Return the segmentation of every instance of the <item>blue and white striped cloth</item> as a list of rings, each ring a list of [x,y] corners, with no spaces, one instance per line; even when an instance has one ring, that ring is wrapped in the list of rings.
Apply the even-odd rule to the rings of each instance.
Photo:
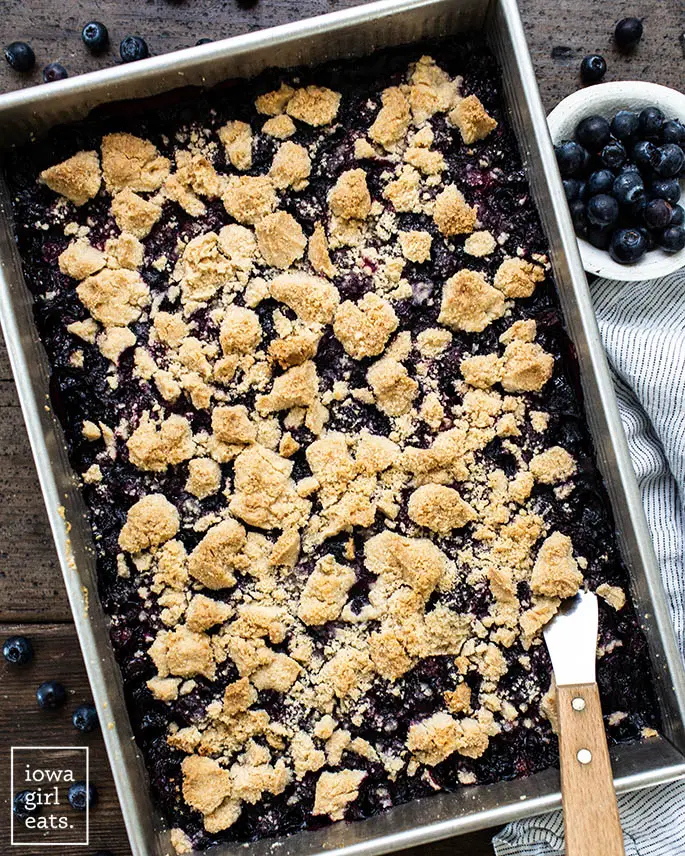
[[[631,283],[597,280],[591,288],[601,333],[614,376],[619,407],[662,575],[681,652],[685,656],[685,406],[685,276],[680,272],[658,281]],[[681,856],[685,851],[685,781],[620,796],[619,805],[627,856]],[[496,856],[558,856],[564,852],[563,825],[560,811],[510,824],[492,840]]]

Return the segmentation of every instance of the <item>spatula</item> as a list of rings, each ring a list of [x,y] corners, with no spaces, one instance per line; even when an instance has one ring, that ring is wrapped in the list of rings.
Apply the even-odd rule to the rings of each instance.
[[[598,620],[597,597],[592,593],[583,591],[565,603],[543,632],[553,665],[557,692],[562,800],[565,826],[566,856],[625,856],[625,852],[601,710],[600,698],[595,673]]]

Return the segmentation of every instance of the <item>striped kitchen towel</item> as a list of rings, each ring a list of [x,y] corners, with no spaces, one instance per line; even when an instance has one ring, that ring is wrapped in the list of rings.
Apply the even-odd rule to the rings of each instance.
[[[681,271],[656,282],[630,283],[596,280],[591,287],[600,330],[613,373],[619,407],[664,583],[681,653],[685,656],[685,515],[682,501],[685,497],[685,277]],[[620,796],[619,808],[628,856],[681,856],[685,851],[685,781]],[[564,852],[562,813],[558,812],[509,824],[492,840],[496,856],[557,856]]]

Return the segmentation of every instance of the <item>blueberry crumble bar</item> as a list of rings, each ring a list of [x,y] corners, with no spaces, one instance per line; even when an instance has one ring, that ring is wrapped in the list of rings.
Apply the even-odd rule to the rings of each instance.
[[[497,65],[481,41],[470,38],[385,52],[364,60],[263,76],[139,113],[130,105],[61,131],[13,156],[9,169],[18,240],[40,332],[52,365],[52,396],[90,512],[100,585],[136,735],[179,854],[220,841],[247,841],[367,816],[435,791],[527,775],[556,763],[554,694],[541,629],[565,598],[587,585],[601,596],[598,674],[610,741],[648,737],[658,724],[645,641],[627,593],[627,575],[617,553],[612,521],[585,425],[572,348],[563,330],[544,238],[502,103]]]

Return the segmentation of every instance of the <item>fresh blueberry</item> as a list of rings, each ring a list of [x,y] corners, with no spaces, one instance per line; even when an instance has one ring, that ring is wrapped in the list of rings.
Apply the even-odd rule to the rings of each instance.
[[[674,178],[667,178],[663,179],[657,179],[652,182],[649,189],[649,194],[651,198],[662,198],[674,205],[679,201],[681,192],[680,183]]]
[[[674,143],[680,145],[685,144],[685,126],[677,119],[665,121],[662,127],[662,139],[664,143]]]
[[[625,140],[633,136],[637,133],[639,125],[639,119],[638,114],[632,111],[622,110],[616,113],[611,123],[611,132],[618,140]]]
[[[590,174],[587,183],[587,193],[592,196],[597,194],[610,192],[614,181],[614,175],[609,169],[600,169]]]
[[[585,204],[580,200],[574,200],[569,206],[572,221],[576,232],[582,235],[587,227],[587,220]]]
[[[632,152],[632,156],[635,163],[639,168],[644,170],[654,168],[659,159],[659,153],[657,148],[651,141],[645,140],[639,140],[634,146]]]
[[[665,199],[653,199],[646,203],[643,213],[643,218],[647,227],[651,229],[664,229],[671,224],[673,210],[671,205]]]
[[[43,81],[47,83],[65,79],[68,77],[68,73],[65,67],[56,61],[45,66],[42,71]]]
[[[591,197],[587,204],[587,216],[588,220],[591,225],[605,227],[614,224],[618,218],[619,214],[619,206],[617,201],[614,197],[607,194],[600,194]]]
[[[587,241],[593,246],[602,250],[607,250],[610,243],[612,233],[610,227],[594,226],[590,226],[587,230],[584,236]]]
[[[638,172],[624,172],[617,176],[613,183],[612,190],[613,195],[619,204],[629,206],[633,206],[645,197],[645,190],[642,178]]]
[[[626,162],[620,169],[619,174],[628,173],[635,173],[640,174],[640,169],[636,164],[631,162]]]
[[[577,142],[590,151],[599,151],[609,142],[611,134],[609,122],[604,118],[598,115],[594,115],[585,118],[576,126],[575,137]]]
[[[63,685],[56,681],[46,681],[37,688],[36,696],[39,706],[45,710],[50,710],[58,708],[64,704],[66,697],[66,691]]]
[[[581,63],[580,70],[581,80],[585,83],[594,83],[598,82],[605,76],[607,69],[607,65],[605,60],[600,54],[593,54],[585,56]]]
[[[657,238],[657,242],[660,247],[666,251],[672,253],[678,252],[685,248],[685,229],[682,225],[668,226]]]
[[[581,173],[585,165],[587,158],[587,153],[585,149],[575,141],[564,141],[555,147],[555,151],[560,172],[563,177],[573,177]]]
[[[646,245],[646,253],[654,249],[656,245],[653,232],[642,226],[636,228],[645,239]]]
[[[32,645],[29,639],[23,636],[10,636],[5,642],[3,646],[3,656],[6,661],[13,665],[24,665],[30,662],[33,656],[33,650]]]
[[[15,71],[26,72],[30,71],[35,65],[35,55],[33,50],[30,45],[24,42],[18,41],[9,44],[4,50],[6,61]]]
[[[107,28],[103,23],[96,21],[92,21],[83,26],[81,35],[82,40],[86,47],[94,53],[102,52],[107,46],[109,42],[109,36]]]
[[[570,203],[580,198],[581,183],[578,179],[570,178],[565,178],[562,182],[567,201]]]
[[[120,42],[120,57],[124,63],[140,60],[149,57],[149,52],[148,45],[144,39],[138,36],[127,36]]]
[[[625,149],[621,142],[617,141],[611,141],[603,148],[600,154],[600,159],[607,168],[614,170],[618,170],[626,160],[627,154]]]
[[[654,106],[643,108],[639,115],[639,130],[642,135],[649,139],[658,139],[665,119],[663,112],[658,108]]]
[[[16,817],[21,820],[26,820],[29,816],[34,816],[40,813],[40,805],[35,802],[36,793],[33,791],[26,790],[18,793],[14,796],[13,803],[13,812]]]
[[[658,155],[658,159],[654,167],[654,171],[661,177],[673,177],[679,174],[685,164],[685,154],[678,144],[672,143],[667,143],[657,149]]]
[[[197,40],[196,45],[196,46],[200,46],[205,44],[212,43],[213,40],[209,38],[205,37]]]
[[[616,230],[613,234],[609,246],[609,251],[613,260],[621,264],[630,264],[639,260],[646,253],[647,243],[646,238],[639,230],[630,228]]]
[[[78,781],[70,786],[67,794],[69,803],[71,807],[78,811],[86,811],[86,807],[91,809],[96,805],[98,798],[97,789],[90,783],[87,787],[85,781]]]
[[[93,704],[85,704],[78,707],[72,714],[72,721],[75,728],[82,733],[89,733],[96,729],[98,725],[98,718],[96,709]]]
[[[677,205],[672,207],[672,213],[670,225],[682,225],[685,221],[685,210],[680,206]]]
[[[643,34],[643,26],[641,20],[633,17],[629,17],[620,20],[616,25],[614,33],[615,42],[620,49],[625,50],[629,50],[635,47],[641,39]]]

